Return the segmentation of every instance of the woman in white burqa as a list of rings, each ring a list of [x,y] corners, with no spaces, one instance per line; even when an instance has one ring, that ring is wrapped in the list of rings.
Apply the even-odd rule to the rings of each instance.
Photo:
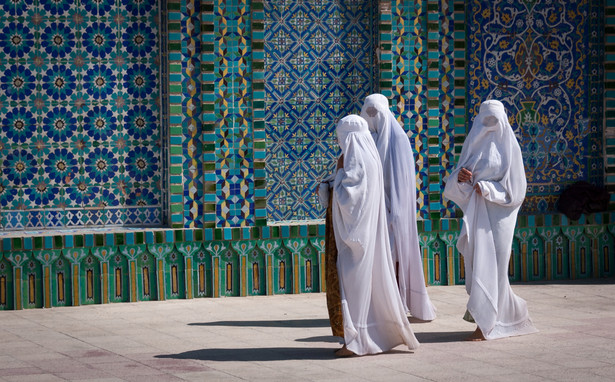
[[[521,150],[507,118],[503,104],[496,100],[487,100],[482,103],[473,125],[465,140],[457,167],[451,174],[445,186],[444,196],[457,204],[463,212],[463,223],[456,247],[464,257],[466,278],[466,289],[469,296],[466,319],[477,323],[477,329],[467,340],[494,339],[537,332],[529,316],[526,301],[514,294],[508,279],[508,269],[517,214],[525,197],[526,181]]]
[[[339,121],[336,132],[342,155],[338,161],[338,168],[334,182],[332,208],[334,230],[338,254],[337,264],[341,295],[345,345],[335,353],[339,356],[374,354],[384,352],[405,343],[410,350],[419,346],[408,320],[396,284],[389,243],[383,185],[382,168],[377,150],[364,119],[357,115],[349,115]]]
[[[393,264],[398,265],[397,275],[400,294],[406,309],[414,317],[421,320],[430,321],[436,318],[436,310],[428,296],[425,281],[416,221],[417,212],[416,205],[416,179],[414,155],[407,135],[389,108],[388,98],[381,94],[373,94],[366,97],[362,108],[361,115],[367,122],[370,131],[374,139],[382,162],[388,225],[389,231]]]

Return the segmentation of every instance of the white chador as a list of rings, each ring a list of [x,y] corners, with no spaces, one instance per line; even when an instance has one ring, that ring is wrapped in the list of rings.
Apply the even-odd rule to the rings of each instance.
[[[358,115],[348,115],[337,124],[337,138],[343,154],[343,167],[337,171],[334,183],[332,209],[334,230],[338,252],[337,264],[341,295],[345,345],[351,351],[358,355],[373,354],[387,351],[401,344],[406,344],[410,350],[419,346],[408,320],[396,285],[393,265],[391,260],[383,188],[382,168],[376,147],[368,129],[366,121]]]
[[[446,183],[444,196],[457,204],[464,211],[463,223],[456,247],[465,258],[466,288],[469,298],[467,309],[486,339],[494,339],[537,332],[529,316],[526,301],[514,294],[508,280],[508,269],[514,232],[518,211],[525,197],[526,180],[521,150],[509,123],[502,103],[493,99],[483,102],[463,146],[459,162]],[[458,177],[462,167],[472,172],[472,178],[466,182],[459,182]],[[480,188],[480,194],[474,190],[475,184]]]
[[[383,94],[372,94],[366,98],[362,108],[361,115],[366,121],[374,139],[382,162],[388,225],[389,231],[393,263],[399,265],[398,274],[398,281],[401,298],[406,308],[413,317],[423,320],[432,320],[436,318],[436,311],[427,293],[420,250],[416,220],[416,187],[414,155],[407,135],[390,110],[388,100]]]

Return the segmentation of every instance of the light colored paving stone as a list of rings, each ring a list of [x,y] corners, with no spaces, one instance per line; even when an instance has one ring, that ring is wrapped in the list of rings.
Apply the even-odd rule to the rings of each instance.
[[[64,381],[66,380],[52,374],[22,374],[24,375],[19,375],[4,377],[4,380],[10,382],[49,382]]]
[[[290,381],[483,381],[592,381],[613,380],[615,367],[615,279],[551,284],[545,283],[515,284],[512,289],[527,301],[533,321],[541,332],[532,335],[477,343],[462,341],[476,326],[462,320],[467,298],[464,286],[429,287],[428,291],[438,310],[438,318],[429,323],[410,321],[422,347],[411,352],[401,346],[389,353],[373,356],[336,359],[333,353],[340,345],[340,339],[332,336],[329,328],[324,294],[315,294],[161,301],[1,312],[0,339],[0,381],[98,380],[103,381]]]

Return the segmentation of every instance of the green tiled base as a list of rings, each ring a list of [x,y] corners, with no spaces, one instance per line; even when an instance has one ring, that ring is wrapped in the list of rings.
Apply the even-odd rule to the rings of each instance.
[[[120,302],[209,297],[308,293],[325,291],[324,278],[324,224],[298,226],[272,226],[230,229],[167,229],[97,234],[84,233],[64,235],[3,238],[0,256],[0,310],[68,306]],[[610,222],[614,219],[613,212],[588,216],[572,224],[560,215],[519,216],[508,275],[512,281],[564,280],[569,279],[611,277],[615,275],[615,228]],[[426,281],[431,285],[464,284],[463,260],[455,246],[461,223],[456,220],[421,222],[420,240]]]

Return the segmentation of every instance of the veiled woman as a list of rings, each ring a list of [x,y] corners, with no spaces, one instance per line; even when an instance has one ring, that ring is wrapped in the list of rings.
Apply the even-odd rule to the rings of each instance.
[[[466,319],[477,323],[476,331],[467,339],[472,340],[494,339],[537,332],[529,316],[526,301],[515,295],[509,283],[508,269],[517,215],[525,197],[526,180],[521,150],[507,118],[503,104],[496,100],[488,100],[483,102],[463,146],[458,164],[446,183],[444,196],[457,204],[463,212],[463,224],[456,246],[465,259],[466,289],[469,296]]]
[[[337,264],[341,296],[345,346],[335,353],[339,356],[373,354],[387,351],[404,343],[411,349],[417,348],[418,344],[410,325],[396,285],[393,265],[391,258],[384,197],[382,170],[379,155],[364,119],[356,115],[349,115],[339,121],[336,131],[342,154],[339,160],[332,193],[332,210],[334,231],[338,253]]]
[[[428,296],[425,281],[416,220],[417,215],[416,200],[416,180],[414,155],[407,135],[390,110],[388,100],[383,94],[373,94],[366,97],[362,108],[361,115],[367,121],[369,129],[375,141],[383,167],[383,173],[388,226],[389,230],[393,263],[398,266],[397,275],[400,294],[407,310],[412,316],[421,320],[429,321],[436,318],[436,310]]]

